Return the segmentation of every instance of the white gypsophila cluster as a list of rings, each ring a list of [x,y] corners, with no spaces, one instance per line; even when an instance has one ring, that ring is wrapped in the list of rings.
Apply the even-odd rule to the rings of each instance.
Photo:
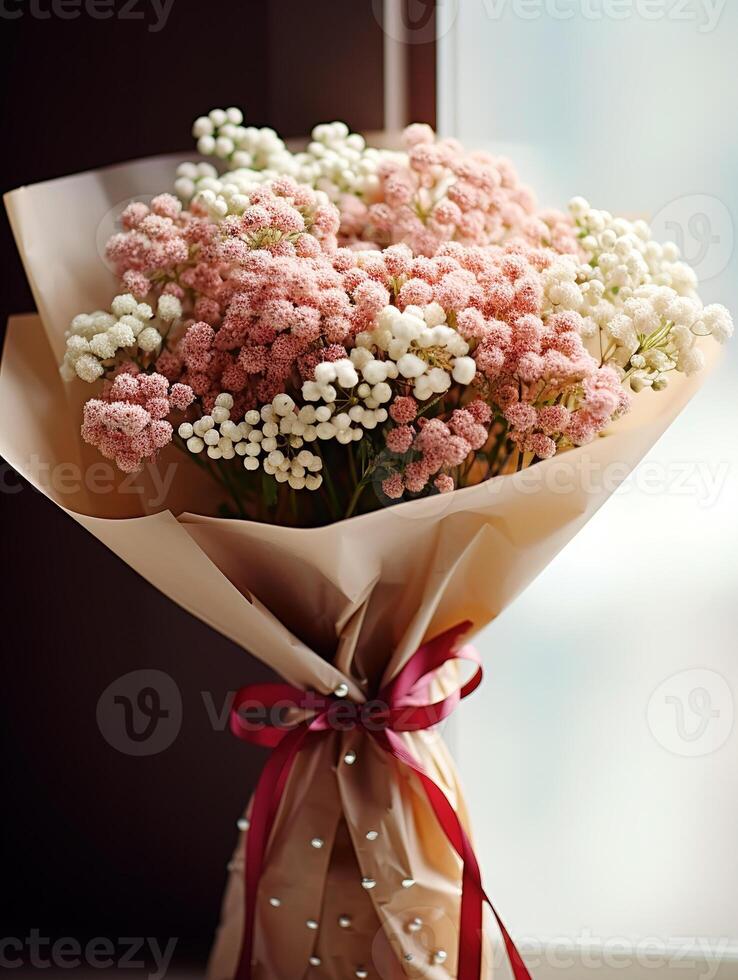
[[[668,286],[646,285],[639,288],[601,324],[604,344],[608,345],[603,356],[604,362],[618,369],[636,392],[648,386],[658,390],[666,386],[668,373],[675,370],[688,375],[694,374],[704,366],[704,355],[699,343],[701,338],[711,336],[722,343],[733,334],[733,321],[727,309],[719,304],[703,307],[699,299],[680,295]]]
[[[646,221],[631,222],[594,209],[582,198],[575,198],[569,206],[579,229],[586,262],[579,266],[575,284],[571,279],[571,268],[566,269],[566,278],[545,287],[548,299],[560,300],[564,308],[577,309],[583,317],[585,337],[598,336],[601,361],[617,369],[635,392],[649,386],[657,390],[666,387],[668,373],[675,370],[690,375],[703,368],[704,356],[698,342],[701,337],[712,336],[722,343],[733,334],[733,321],[727,309],[719,304],[703,308],[696,291],[697,281],[693,270],[679,258],[679,249],[674,243],[655,243]],[[563,275],[563,260],[558,260],[543,276],[554,279]]]
[[[272,128],[243,127],[243,115],[239,109],[232,107],[228,109],[214,109],[206,116],[198,118],[193,125],[193,134],[197,139],[197,150],[205,156],[214,156],[228,163],[229,170],[221,175],[214,165],[205,161],[197,163],[185,162],[178,166],[174,189],[179,198],[186,204],[195,199],[202,200],[213,217],[224,217],[228,214],[241,213],[248,204],[238,200],[264,182],[285,175],[297,175],[293,156]]]
[[[387,306],[379,313],[374,331],[357,334],[356,343],[359,348],[375,349],[385,352],[390,361],[396,363],[397,375],[413,384],[413,395],[422,402],[437,394],[442,394],[450,388],[453,381],[463,385],[470,385],[476,375],[476,362],[469,355],[469,345],[459,332],[447,323],[446,313],[438,303],[433,302],[423,307],[409,305],[403,312],[393,306]]]
[[[236,171],[225,175],[221,179],[201,181],[201,187],[195,194],[193,201],[204,207],[211,219],[217,222],[230,215],[241,215],[251,203],[251,195],[254,190],[275,177],[271,172],[268,178],[253,180],[253,171]],[[316,207],[330,203],[328,197],[323,191],[315,190]]]
[[[207,179],[200,182],[192,201],[204,208],[211,219],[217,222],[230,215],[241,215],[250,204],[250,194],[257,187],[266,182],[266,180],[255,179],[252,171],[240,171],[232,174],[224,175],[223,179]]]
[[[155,314],[148,303],[140,303],[130,294],[121,294],[113,300],[110,311],[98,311],[88,314],[79,314],[72,321],[66,335],[66,350],[61,370],[64,379],[69,380],[76,376],[90,383],[96,381],[121,350],[134,350],[149,354],[157,350],[162,342],[162,332],[150,322]],[[179,300],[175,296],[164,295],[158,300],[157,317],[166,324],[181,317],[182,309]]]
[[[159,298],[157,304],[157,314],[158,319],[169,325],[182,317],[182,306],[180,301],[177,297],[170,294],[164,293]]]
[[[585,263],[580,270],[580,278],[585,296],[592,288],[595,292],[594,303],[599,298],[629,298],[633,291],[643,285],[668,286],[681,296],[695,296],[697,284],[696,275],[689,265],[680,259],[679,248],[672,242],[662,244],[653,240],[650,226],[643,219],[633,222],[593,208],[584,198],[575,198],[570,203],[570,209],[579,233],[580,244],[585,256]]]
[[[247,168],[255,171],[272,170],[278,173],[285,172],[280,168],[290,165],[291,154],[277,133],[269,127],[243,127],[243,113],[236,106],[225,109],[213,109],[207,116],[199,117],[193,125],[192,133],[197,140],[197,150],[204,156],[213,156],[231,163],[234,168]]]
[[[203,205],[213,220],[220,220],[230,214],[241,214],[249,205],[249,196],[253,190],[280,175],[276,171],[266,170],[262,172],[245,168],[233,171],[220,176],[214,166],[206,162],[198,163],[183,163],[178,166],[174,189],[179,198],[186,204],[197,202]]]
[[[183,163],[178,167],[174,191],[185,203],[205,193],[204,202],[215,218],[241,213],[245,206],[239,201],[253,187],[280,176],[288,176],[325,194],[334,203],[345,193],[354,194],[368,203],[376,200],[380,185],[378,173],[382,163],[388,159],[408,160],[404,153],[367,146],[361,134],[351,132],[344,122],[322,123],[313,129],[311,141],[305,151],[291,153],[275,131],[269,128],[244,127],[242,112],[235,108],[212,110],[209,114],[196,120],[193,129],[199,153],[223,159],[230,167],[221,176],[215,167],[206,163]]]
[[[187,204],[199,193],[207,189],[211,189],[219,192],[222,186],[220,181],[218,172],[216,167],[206,161],[196,162],[184,162],[177,166],[174,188],[175,193],[183,203]]]
[[[318,438],[315,409],[310,406],[297,410],[294,401],[286,394],[277,395],[270,404],[263,406],[261,411],[249,410],[239,424],[231,420],[230,412],[233,407],[233,397],[225,393],[218,396],[212,414],[203,416],[194,423],[183,423],[177,431],[191,453],[200,454],[205,450],[210,458],[216,460],[242,457],[245,469],[255,471],[261,467],[279,482],[287,482],[292,489],[318,490],[322,483],[322,458],[303,446]]]
[[[582,313],[584,321],[581,327],[582,335],[586,337],[593,336],[597,330],[597,324],[586,316],[583,287],[580,281],[581,262],[569,255],[558,255],[541,273],[543,292],[542,312],[544,316],[561,311],[576,311]]]
[[[314,370],[314,379],[304,382],[301,393],[307,402],[323,402],[315,411],[318,437],[322,439],[336,439],[341,445],[362,439],[364,430],[372,430],[388,419],[388,412],[383,406],[391,400],[393,393],[388,381],[397,377],[397,367],[392,361],[377,361],[367,349],[354,348],[349,357],[319,363]]]
[[[367,202],[375,201],[380,188],[379,169],[381,164],[388,159],[406,159],[405,154],[367,146],[361,134],[351,132],[344,122],[318,124],[312,131],[312,139],[305,151],[294,155],[301,182],[309,183],[317,189],[325,191],[330,199],[335,201],[344,193],[354,194]]]

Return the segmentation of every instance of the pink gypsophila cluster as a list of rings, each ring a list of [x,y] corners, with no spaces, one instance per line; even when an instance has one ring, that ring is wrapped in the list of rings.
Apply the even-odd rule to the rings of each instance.
[[[170,386],[166,378],[158,374],[140,374],[121,373],[109,382],[101,398],[89,400],[84,407],[84,417],[81,433],[84,440],[97,448],[105,458],[113,459],[123,472],[137,472],[145,459],[152,458],[172,440],[173,429],[167,418],[173,411],[183,411],[193,402],[194,394],[190,388],[181,384]]]
[[[379,311],[391,300],[387,286],[355,267],[356,257],[343,251],[313,255],[287,254],[261,248],[244,251],[230,271],[217,295],[221,318],[218,326],[202,320],[190,326],[175,351],[182,369],[178,379],[188,384],[207,404],[223,390],[237,398],[237,410],[268,401],[286,389],[290,380],[309,379],[320,360],[335,360],[347,356],[346,349],[356,333],[370,327]],[[170,357],[164,367],[169,377],[175,364]]]
[[[141,202],[134,202],[125,209],[121,217],[124,231],[111,236],[106,247],[106,256],[126,287],[139,299],[144,298],[152,287],[152,279],[173,276],[177,267],[189,260],[192,246],[215,235],[215,225],[182,209],[180,202],[170,194],[163,194],[154,198],[149,206]]]
[[[376,202],[362,209],[359,202],[342,202],[344,241],[356,246],[370,242],[379,247],[399,242],[407,243],[415,255],[433,256],[443,243],[451,240],[467,245],[491,245],[516,237],[531,244],[550,246],[562,250],[578,250],[573,221],[567,216],[554,211],[536,213],[535,200],[531,191],[519,182],[516,172],[509,161],[481,152],[468,152],[455,140],[438,140],[430,127],[416,124],[405,130],[404,139],[409,162],[386,161],[379,170],[380,186]]]
[[[432,478],[438,492],[448,492],[454,488],[454,480],[449,472],[465,463],[471,454],[483,448],[488,439],[491,414],[489,407],[481,401],[475,401],[465,408],[454,410],[446,421],[440,418],[420,419],[416,429],[408,425],[401,425],[389,431],[386,438],[387,446],[390,451],[404,453],[412,449],[415,456],[404,468],[401,473],[394,473],[383,481],[383,492],[392,499],[398,499],[406,491],[415,494],[423,492]]]
[[[224,262],[238,262],[243,253],[243,248],[268,248],[273,254],[315,257],[320,251],[333,252],[337,246],[337,236],[341,218],[336,207],[329,202],[323,203],[311,188],[298,184],[289,177],[282,177],[255,189],[249,194],[249,204],[242,214],[227,217],[221,225],[225,235],[217,252]]]

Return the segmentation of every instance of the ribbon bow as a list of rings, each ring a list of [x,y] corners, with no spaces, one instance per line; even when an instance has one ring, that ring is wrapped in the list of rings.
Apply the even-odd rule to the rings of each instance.
[[[242,740],[273,748],[254,793],[245,862],[245,920],[242,947],[235,980],[251,980],[255,914],[258,887],[270,833],[293,762],[308,737],[335,730],[361,729],[395,759],[403,763],[417,775],[441,828],[463,863],[457,980],[479,980],[481,974],[483,906],[487,902],[502,934],[515,980],[532,980],[515,945],[482,886],[480,869],[471,843],[455,811],[442,790],[407,748],[399,733],[430,728],[449,716],[460,701],[474,691],[483,679],[479,653],[471,646],[458,647],[458,642],[472,625],[465,621],[422,644],[391,683],[382,687],[375,700],[360,705],[344,699],[349,690],[344,686],[328,698],[284,684],[253,685],[238,690],[230,714],[230,731]],[[434,677],[447,662],[462,660],[472,662],[477,668],[470,680],[448,697],[428,704],[428,691]],[[286,723],[274,724],[276,714],[283,709],[310,713],[305,719],[289,727]],[[257,718],[245,718],[240,709],[258,706]]]

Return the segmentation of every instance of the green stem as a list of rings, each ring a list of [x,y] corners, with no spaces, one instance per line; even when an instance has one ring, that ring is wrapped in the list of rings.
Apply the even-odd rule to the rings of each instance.
[[[341,510],[339,501],[331,475],[331,471],[330,467],[326,465],[326,461],[318,444],[316,448],[323,461],[323,466],[320,472],[323,477],[323,484],[326,489],[333,519],[336,520],[340,517]]]
[[[208,461],[211,471],[216,479],[220,478],[223,486],[227,490],[235,505],[240,518],[247,519],[247,515],[242,504],[240,497],[234,488],[227,470],[227,466],[217,467],[212,464],[208,456]]]
[[[356,463],[352,445],[349,445],[348,450],[350,475],[354,486],[358,485],[359,479],[356,467]]]
[[[344,516],[344,518],[348,518],[352,516],[368,481],[363,478],[357,485]]]
[[[246,519],[247,516],[239,498],[228,481],[225,477],[225,470],[218,470],[206,454],[203,458],[198,454],[190,453],[179,436],[175,436],[172,443],[182,452],[184,452],[188,459],[192,461],[211,477],[214,481],[222,487],[232,499],[241,518]]]

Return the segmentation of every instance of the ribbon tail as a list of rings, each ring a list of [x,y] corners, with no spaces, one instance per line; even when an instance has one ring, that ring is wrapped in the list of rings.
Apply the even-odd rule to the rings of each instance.
[[[473,847],[456,812],[442,790],[409,751],[396,733],[387,729],[379,741],[388,752],[415,772],[419,778],[430,804],[443,831],[463,862],[459,952],[457,975],[458,980],[479,980],[482,966],[482,912],[484,901],[488,904],[501,931],[515,980],[531,980],[530,975],[512,939],[482,886],[481,874]]]
[[[254,793],[249,829],[247,834],[244,876],[245,910],[244,930],[239,961],[234,980],[251,980],[256,907],[259,884],[270,834],[286,782],[297,754],[310,730],[308,725],[301,725],[288,733],[277,747],[273,750],[262,771]]]

